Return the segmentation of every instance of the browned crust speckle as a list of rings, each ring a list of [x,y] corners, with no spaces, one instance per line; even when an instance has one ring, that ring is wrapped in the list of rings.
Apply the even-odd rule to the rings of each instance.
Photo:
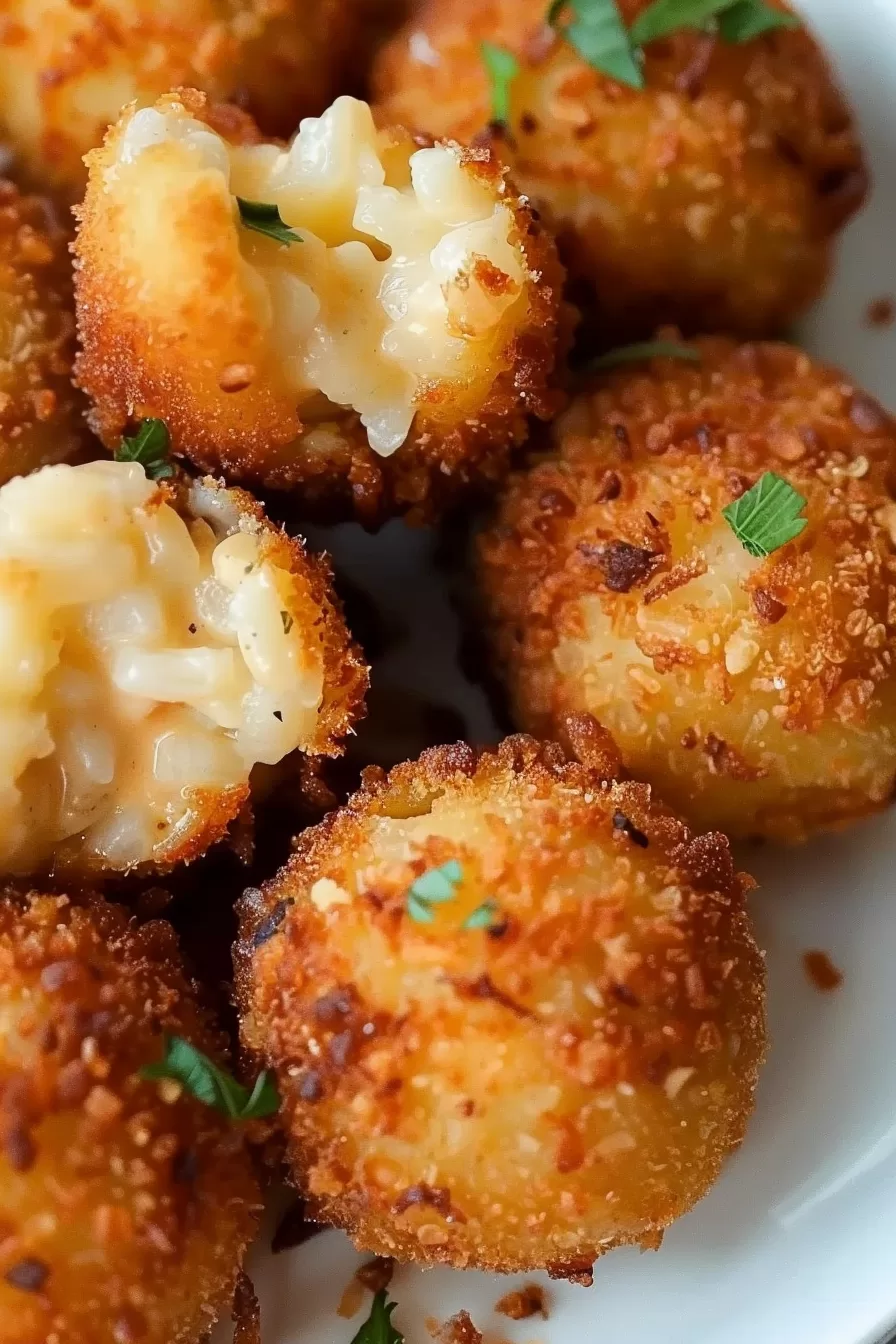
[[[540,461],[512,478],[491,523],[477,540],[477,570],[487,629],[521,727],[553,733],[571,710],[598,713],[616,736],[626,765],[701,824],[740,834],[771,834],[791,840],[878,809],[888,801],[896,768],[896,601],[896,504],[891,493],[896,454],[896,426],[887,414],[846,376],[786,344],[736,344],[721,338],[699,339],[700,364],[655,360],[586,381],[570,412],[556,424]],[[764,561],[751,561],[735,544],[720,511],[769,470],[785,478],[807,500],[805,532]],[[610,543],[653,552],[651,579],[624,592],[599,562]],[[619,478],[620,492],[608,501],[600,485],[610,466]],[[579,649],[582,665],[562,663],[569,648]],[[543,503],[562,494],[567,503],[561,513]],[[724,548],[731,543],[742,567]]]
[[[461,159],[471,173],[513,211],[516,226],[510,238],[524,253],[529,274],[526,309],[495,362],[495,376],[475,413],[462,408],[465,386],[457,381],[429,382],[418,393],[419,408],[408,441],[388,459],[372,451],[358,416],[347,411],[326,422],[327,450],[309,448],[294,400],[262,357],[254,361],[255,377],[240,389],[221,388],[221,374],[240,363],[259,338],[238,280],[222,257],[209,262],[208,286],[220,290],[221,316],[215,326],[215,350],[203,348],[207,370],[198,359],[185,369],[183,350],[190,333],[214,322],[207,289],[196,298],[202,309],[188,309],[162,337],[156,317],[132,304],[133,277],[119,267],[109,242],[118,206],[109,206],[100,179],[119,132],[113,127],[104,149],[91,154],[92,184],[79,211],[80,229],[75,248],[79,330],[82,347],[77,378],[93,400],[92,426],[108,446],[114,446],[131,419],[149,414],[166,420],[175,450],[203,468],[252,485],[296,491],[310,510],[330,517],[355,516],[369,527],[398,512],[422,522],[438,514],[460,491],[490,486],[505,475],[514,449],[527,437],[530,417],[549,419],[563,402],[552,375],[572,325],[570,311],[561,304],[563,274],[552,240],[539,223],[526,198],[518,195],[494,154],[487,148],[465,149]],[[193,116],[206,120],[235,143],[248,134],[244,127],[234,136],[221,123],[223,112],[194,91],[180,90],[177,95]],[[183,228],[196,230],[198,210],[205,238],[233,226],[206,200],[194,208],[185,202]],[[405,132],[394,131],[397,144],[412,142]]]
[[[490,84],[478,48],[484,39],[512,51],[521,68],[513,83],[509,133],[490,137],[522,189],[530,194],[558,235],[561,254],[603,337],[612,345],[650,333],[657,324],[673,321],[693,331],[733,330],[753,337],[778,332],[817,296],[827,276],[832,238],[863,202],[868,180],[856,126],[820,47],[807,26],[733,45],[686,27],[645,47],[644,91],[629,89],[594,69],[546,26],[543,0],[425,0],[377,56],[372,79],[380,118],[467,141],[486,132],[491,114]],[[650,0],[621,0],[620,11],[629,26]]]
[[[15,476],[55,462],[75,460],[87,451],[89,438],[84,417],[85,403],[71,382],[75,350],[75,329],[68,233],[57,220],[47,199],[23,194],[11,183],[0,179],[0,484]]]
[[[432,749],[387,774],[373,767],[347,805],[301,836],[291,861],[272,882],[244,897],[235,962],[244,1044],[278,1072],[294,1174],[315,1215],[346,1228],[358,1246],[386,1256],[505,1271],[548,1268],[556,1274],[581,1276],[610,1245],[654,1242],[659,1232],[704,1192],[742,1136],[764,1047],[762,962],[750,935],[742,902],[749,880],[736,873],[723,836],[696,836],[653,801],[645,785],[615,780],[552,745],[517,736],[483,753],[463,744]],[[410,883],[452,857],[462,865],[462,889],[431,924],[416,923],[404,905]],[[464,931],[461,921],[487,894],[501,914],[492,931]],[[528,1114],[526,1097],[544,1087],[556,1099],[542,1120]],[[644,836],[643,848],[613,823],[621,811]],[[619,1095],[626,1097],[626,1121],[603,1120]],[[278,910],[277,932],[258,943],[256,932]],[[486,979],[499,992],[469,995],[463,986]],[[590,742],[582,719],[569,735]],[[737,1038],[737,1062],[726,1061],[726,1049]],[[607,748],[590,740],[591,760]]]
[[[6,891],[0,898],[0,1143],[0,1334],[20,1344],[44,1344],[52,1338],[93,1339],[97,1320],[104,1323],[103,1338],[154,1344],[193,1344],[230,1303],[243,1255],[255,1230],[260,1209],[259,1191],[246,1146],[246,1131],[189,1096],[165,1093],[162,1085],[141,1080],[138,1070],[161,1057],[165,1032],[181,1035],[215,1058],[222,1059],[223,1038],[199,1007],[181,964],[173,931],[159,920],[138,928],[123,908],[88,899],[75,906],[65,897]],[[23,1264],[40,1265],[39,1287],[25,1290]]]

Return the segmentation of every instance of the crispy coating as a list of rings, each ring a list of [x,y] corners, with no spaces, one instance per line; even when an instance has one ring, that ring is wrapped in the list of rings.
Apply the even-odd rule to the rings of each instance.
[[[243,1042],[277,1070],[295,1177],[315,1215],[344,1227],[359,1247],[404,1259],[504,1271],[546,1268],[555,1276],[587,1278],[593,1259],[619,1243],[657,1246],[664,1228],[704,1194],[744,1132],[764,1047],[763,964],[746,920],[743,897],[750,880],[736,874],[724,836],[695,836],[653,802],[646,785],[613,782],[619,763],[608,737],[588,715],[566,725],[584,764],[568,760],[560,747],[517,736],[482,754],[463,744],[432,749],[387,775],[374,766],[348,805],[300,837],[293,858],[274,880],[243,898],[236,962]],[[407,903],[410,886],[425,873],[455,861],[452,899],[430,906],[431,922],[416,922]],[[464,926],[484,901],[491,901],[491,928]]]
[[[56,220],[49,203],[40,197],[21,194],[13,184],[0,179],[0,484],[43,465],[82,457],[88,443],[83,400],[71,383],[75,346],[75,331],[68,235]]]
[[[497,141],[518,182],[544,210],[557,232],[562,254],[608,343],[651,332],[658,323],[675,321],[690,331],[731,330],[748,337],[777,334],[817,297],[827,275],[833,239],[864,198],[867,177],[854,123],[819,47],[807,29],[775,32],[736,47],[697,30],[683,30],[645,47],[645,90],[631,90],[596,71],[544,25],[544,0],[427,0],[399,35],[382,50],[373,77],[382,119],[468,140],[484,130],[491,115],[490,95],[478,44],[485,39],[511,50],[521,65],[511,93],[510,135]],[[621,0],[620,8],[629,25],[649,0]]]
[[[0,900],[0,1335],[1,1344],[197,1344],[220,1313],[229,1307],[242,1257],[258,1223],[259,1191],[246,1144],[246,1130],[173,1086],[141,1080],[138,1070],[162,1057],[164,1032],[180,1035],[220,1060],[222,1039],[198,1005],[182,967],[172,929],[160,920],[138,928],[122,907],[95,902],[76,907],[66,897],[6,892]]]
[[[388,457],[373,450],[358,413],[320,396],[299,396],[284,374],[290,356],[303,354],[299,337],[284,346],[246,260],[246,230],[239,230],[233,200],[211,175],[181,168],[158,150],[111,172],[134,109],[129,110],[90,159],[90,185],[82,207],[76,249],[76,282],[80,338],[79,380],[94,402],[92,427],[111,446],[134,415],[165,418],[175,449],[205,470],[220,471],[251,486],[296,491],[311,511],[332,517],[356,517],[371,526],[398,512],[424,521],[465,488],[492,483],[506,475],[512,451],[527,435],[530,415],[547,419],[561,404],[551,378],[557,354],[563,273],[552,241],[539,227],[525,199],[516,195],[489,149],[457,151],[469,190],[485,192],[513,215],[508,239],[525,278],[518,295],[478,353],[454,355],[441,374],[420,379],[412,425],[405,441]],[[342,363],[355,362],[359,385],[368,380],[380,339],[360,281],[339,281],[329,290],[328,312],[345,309],[345,325],[363,334]],[[176,99],[161,100],[159,111],[179,107],[216,130],[230,146],[254,144],[258,132],[230,109],[210,106],[195,92],[181,90]],[[488,302],[503,304],[507,277],[482,258],[457,279]],[[407,162],[421,144],[401,130],[381,136],[381,154],[395,183],[407,181]],[[331,256],[342,242],[362,236],[329,218],[307,226],[326,237]],[[338,142],[332,172],[350,174],[353,165]],[[251,261],[272,266],[264,251]],[[420,348],[429,340],[425,326],[417,340]]]
[[[571,711],[593,711],[614,734],[628,766],[701,827],[792,840],[882,808],[890,796],[896,769],[896,687],[893,658],[896,629],[896,505],[892,497],[896,424],[839,371],[816,363],[794,347],[777,344],[741,345],[717,337],[699,341],[700,364],[655,360],[593,380],[554,427],[546,458],[514,477],[478,547],[479,580],[488,631],[520,725],[548,733]],[[807,502],[805,531],[764,561],[743,549],[720,512],[769,470],[786,479]]]
[[[80,197],[86,177],[82,157],[97,145],[124,105],[135,99],[146,105],[174,86],[195,85],[218,99],[240,102],[272,134],[290,135],[302,116],[320,113],[334,92],[354,30],[354,0],[246,0],[63,0],[0,0],[0,122],[32,176]]]

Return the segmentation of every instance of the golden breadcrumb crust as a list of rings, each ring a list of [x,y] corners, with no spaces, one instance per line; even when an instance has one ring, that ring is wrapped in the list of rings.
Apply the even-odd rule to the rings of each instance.
[[[896,777],[896,683],[893,660],[896,631],[896,507],[891,492],[896,455],[896,424],[844,375],[783,344],[741,345],[717,338],[698,341],[700,363],[656,359],[592,379],[552,431],[544,459],[512,478],[494,519],[478,541],[478,574],[486,629],[521,726],[548,733],[571,711],[593,711],[615,735],[626,764],[698,825],[792,840],[883,807]],[[781,476],[807,501],[803,534],[762,561],[747,554],[720,512],[768,471]]]
[[[77,379],[93,400],[92,426],[108,446],[115,445],[133,417],[157,416],[166,420],[175,450],[204,470],[223,472],[251,486],[296,491],[312,511],[330,516],[355,516],[370,526],[395,513],[410,513],[418,522],[435,515],[464,487],[494,482],[506,474],[513,449],[527,437],[529,415],[548,419],[562,404],[551,378],[557,358],[563,275],[552,240],[539,226],[525,198],[517,196],[491,150],[464,150],[463,165],[514,213],[515,225],[509,241],[523,250],[529,272],[527,309],[495,362],[494,375],[482,404],[470,412],[464,385],[456,379],[425,385],[409,439],[388,459],[371,450],[357,414],[336,411],[306,444],[294,394],[286,387],[258,319],[256,302],[244,279],[245,264],[234,246],[230,205],[198,179],[192,192],[166,203],[167,218],[160,223],[172,247],[194,267],[163,307],[154,309],[140,292],[139,266],[157,266],[158,256],[116,246],[141,203],[110,191],[103,177],[114,157],[128,113],[90,160],[90,186],[78,213],[80,224],[75,250],[80,353]],[[177,97],[193,117],[206,121],[233,144],[257,142],[257,131],[229,109],[211,106],[193,90],[180,90]],[[148,160],[140,182],[146,204],[164,194],[164,182],[154,183],[154,166]],[[250,368],[250,381],[232,391],[229,373]],[[396,151],[418,147],[404,131],[394,131]],[[562,310],[565,331],[570,325],[568,311]]]
[[[236,518],[252,519],[252,533],[259,536],[259,564],[266,560],[291,574],[293,582],[285,610],[302,632],[309,652],[317,645],[323,665],[323,697],[318,711],[315,734],[301,750],[307,757],[338,757],[344,752],[344,741],[364,712],[369,676],[363,653],[347,628],[340,603],[333,587],[333,572],[327,555],[310,552],[300,538],[292,537],[266,517],[263,507],[247,492],[206,477],[199,482],[206,491],[226,492],[226,507]],[[198,859],[226,835],[242,816],[251,827],[251,791],[249,779],[239,788],[185,790],[184,797],[189,807],[189,817],[177,826],[170,843],[155,847],[151,862],[140,866],[140,872],[167,872]],[[69,855],[63,845],[54,858],[54,873],[64,879],[98,881],[111,875],[97,863],[86,863],[78,844]],[[190,516],[189,487],[185,478],[172,485],[160,482],[158,498]],[[281,766],[292,773],[292,765]]]
[[[494,141],[522,189],[531,194],[558,234],[562,255],[609,344],[650,332],[660,322],[675,321],[690,331],[732,330],[751,337],[777,333],[818,296],[828,272],[832,239],[864,199],[867,179],[856,129],[819,46],[807,29],[775,32],[737,46],[688,28],[645,47],[644,91],[630,89],[596,71],[544,24],[544,0],[427,0],[380,55],[373,76],[381,119],[468,141],[485,130],[492,114],[489,87],[478,44],[487,39],[514,53],[521,67],[512,87],[509,135],[498,132]],[[648,0],[621,0],[620,9],[628,25],[647,6]]]
[[[13,184],[0,179],[0,483],[48,464],[73,460],[84,455],[90,438],[84,419],[84,401],[71,382],[75,350],[75,329],[68,233],[59,225],[46,199],[21,194]]]
[[[274,880],[243,898],[236,964],[243,1042],[278,1073],[295,1179],[316,1216],[345,1228],[359,1247],[403,1259],[503,1271],[543,1268],[560,1277],[587,1277],[594,1258],[622,1242],[657,1246],[664,1228],[703,1195],[742,1138],[764,1049],[764,970],[743,909],[748,880],[735,872],[725,837],[693,834],[656,804],[643,784],[615,782],[619,762],[608,736],[584,715],[566,725],[584,764],[566,759],[561,748],[518,736],[480,754],[465,744],[436,748],[386,774],[373,766],[350,803],[299,838],[294,855]],[[416,922],[407,903],[410,886],[426,872],[456,862],[453,898],[429,907],[433,922]],[[491,928],[464,926],[485,901],[491,902]]]
[[[67,897],[7,892],[0,899],[0,1339],[7,1344],[195,1344],[229,1306],[243,1256],[257,1225],[261,1197],[246,1144],[246,1130],[172,1085],[141,1080],[139,1069],[162,1058],[164,1032],[178,1035],[220,1060],[223,1038],[201,1010],[184,973],[172,928],[159,920],[139,928],[123,908],[96,901],[74,906]]]
[[[248,109],[269,134],[291,135],[302,116],[320,114],[335,91],[355,29],[354,0],[316,0],[312,6],[300,0],[88,0],[0,0],[0,121],[31,175],[81,197],[86,176],[82,156],[97,146],[123,105],[134,99],[145,105],[179,84],[201,87],[215,99],[235,101]]]

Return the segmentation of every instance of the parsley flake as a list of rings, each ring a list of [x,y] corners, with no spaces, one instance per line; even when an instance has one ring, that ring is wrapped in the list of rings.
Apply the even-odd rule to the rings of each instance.
[[[463,922],[460,928],[468,930],[492,928],[498,909],[497,903],[490,898],[482,902]]]
[[[261,234],[287,246],[304,240],[299,234],[282,220],[278,204],[258,202],[236,197],[241,221],[246,228]]]
[[[289,634],[294,625],[294,619],[290,613],[281,609],[280,613],[284,634]]]
[[[723,40],[732,44],[744,43],[775,29],[795,29],[801,26],[797,16],[771,6],[763,0],[738,0],[719,15],[718,29]]]
[[[484,40],[480,45],[480,53],[489,78],[491,90],[492,120],[505,126],[509,124],[511,86],[519,71],[519,64],[512,52],[500,46]]]
[[[374,1296],[369,1316],[352,1339],[351,1344],[405,1344],[404,1337],[396,1328],[390,1318],[397,1304],[388,1300],[386,1289],[381,1289]]]
[[[657,340],[636,343],[615,348],[589,362],[588,369],[595,371],[609,369],[631,363],[645,361],[655,358],[667,358],[696,363],[701,361],[700,351],[695,347],[672,341]]]
[[[463,870],[458,860],[450,860],[444,864],[424,873],[412,883],[408,890],[406,901],[407,912],[414,921],[421,923],[432,923],[435,917],[431,906],[455,899],[455,887],[463,880]]]
[[[177,1082],[196,1099],[234,1120],[258,1119],[275,1114],[279,1107],[279,1096],[273,1079],[267,1071],[261,1073],[250,1091],[182,1037],[166,1035],[164,1059],[140,1069],[140,1077],[147,1080],[171,1079]]]
[[[565,9],[571,10],[574,17],[568,25],[558,29],[564,37],[592,67],[628,86],[637,89],[644,88],[643,74],[619,10],[616,0],[554,0],[548,11],[547,22],[556,29],[560,13]]]
[[[123,437],[118,449],[114,452],[114,460],[118,462],[136,462],[143,466],[147,477],[152,480],[161,480],[174,475],[174,467],[169,459],[170,449],[170,438],[165,421],[155,418],[144,418],[133,436]]]
[[[735,535],[751,556],[764,558],[799,535],[807,525],[807,518],[799,516],[807,501],[785,480],[769,470],[762,476],[757,483],[731,504],[723,509],[722,513]]]
[[[723,10],[729,8],[735,0],[653,0],[652,4],[642,11],[632,24],[629,35],[632,42],[639,46],[669,35],[682,28],[703,28]]]

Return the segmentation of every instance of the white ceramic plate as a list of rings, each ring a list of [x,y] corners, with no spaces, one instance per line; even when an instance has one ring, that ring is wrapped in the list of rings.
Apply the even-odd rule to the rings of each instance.
[[[550,1283],[551,1319],[512,1323],[492,1312],[497,1298],[517,1282],[480,1274],[398,1269],[391,1290],[399,1304],[394,1317],[410,1344],[426,1344],[425,1318],[468,1309],[488,1341],[511,1340],[526,1344],[875,1344],[896,1327],[896,896],[892,874],[896,851],[896,816],[892,815],[794,853],[762,849],[741,856],[762,884],[754,905],[761,941],[768,950],[772,1051],[747,1141],[707,1200],[673,1228],[658,1254],[618,1250],[597,1263],[592,1289]],[[896,0],[804,0],[803,7],[829,49],[860,118],[876,181],[870,204],[846,235],[834,284],[801,333],[809,350],[842,366],[896,411],[896,329],[870,329],[864,322],[868,302],[896,291]],[[392,652],[378,669],[380,678],[459,708],[473,741],[495,736],[483,697],[454,672],[456,627],[437,579],[426,567],[431,540],[394,525],[374,541],[346,528],[334,547],[345,565],[413,630],[412,641]],[[364,1315],[342,1321],[334,1310],[359,1258],[342,1234],[329,1232],[293,1251],[271,1256],[269,1226],[249,1266],[262,1303],[263,1344],[348,1344]],[[846,976],[841,990],[823,997],[805,979],[800,958],[806,948],[824,948]]]

